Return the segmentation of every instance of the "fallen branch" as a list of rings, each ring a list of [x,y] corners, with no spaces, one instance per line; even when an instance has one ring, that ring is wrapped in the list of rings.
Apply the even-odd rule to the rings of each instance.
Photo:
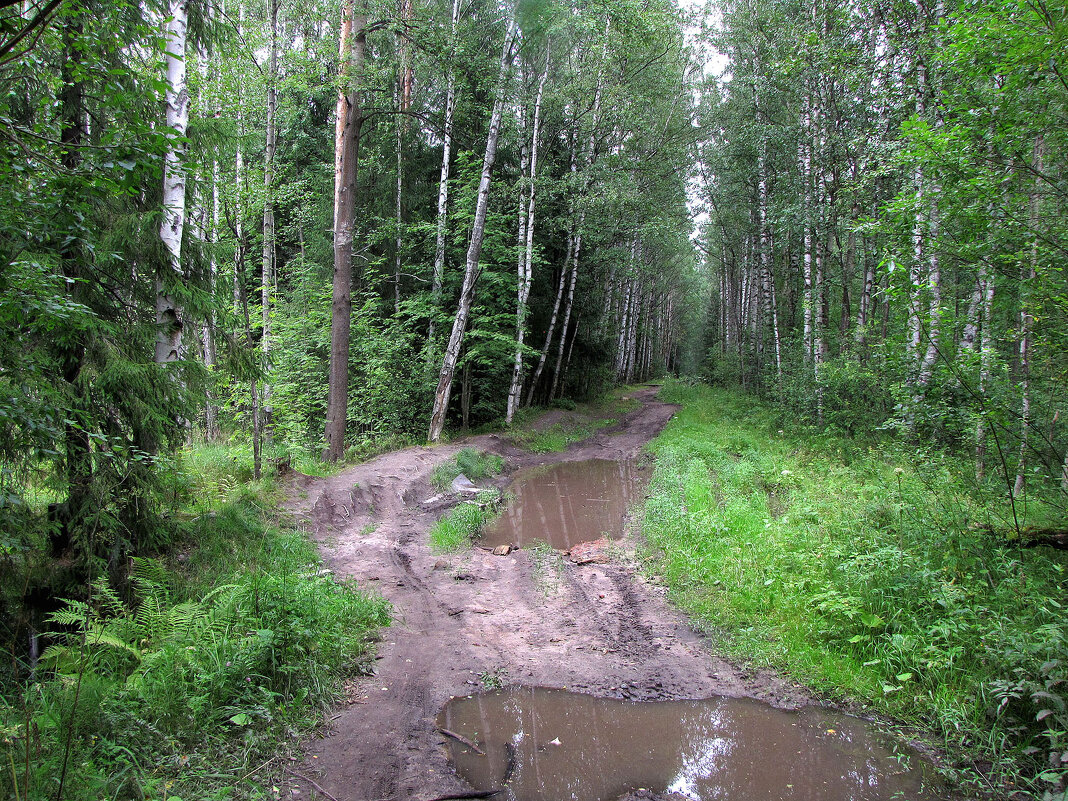
[[[463,799],[473,799],[488,798],[503,792],[501,789],[486,791],[474,791],[450,794],[442,795],[428,801],[459,801]]]
[[[313,787],[317,791],[331,801],[338,801],[338,799],[313,780],[308,777],[287,768],[283,768],[284,771],[297,779],[305,782]]]
[[[475,752],[480,755],[485,756],[485,752],[479,748],[476,744],[464,736],[445,728],[439,728],[439,731],[446,736],[454,739]],[[474,796],[458,796],[461,797],[476,797]],[[493,791],[497,792],[501,791]]]

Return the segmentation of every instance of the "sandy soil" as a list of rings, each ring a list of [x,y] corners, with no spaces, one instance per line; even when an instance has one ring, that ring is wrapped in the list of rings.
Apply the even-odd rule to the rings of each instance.
[[[432,469],[467,445],[504,455],[507,472],[496,483],[503,486],[518,467],[595,458],[634,458],[671,418],[675,407],[656,401],[654,388],[635,392],[642,405],[611,427],[561,453],[532,455],[491,434],[440,447],[416,447],[390,453],[326,479],[300,478],[295,484],[290,509],[305,520],[332,570],[377,590],[394,605],[395,622],[384,634],[373,676],[353,683],[348,702],[332,716],[328,735],[307,745],[308,759],[297,770],[339,801],[377,801],[381,799],[433,799],[470,790],[450,770],[443,736],[435,727],[435,717],[449,697],[468,694],[480,686],[480,674],[501,677],[505,682],[564,688],[605,696],[650,699],[700,698],[715,695],[756,697],[786,708],[812,701],[801,688],[777,676],[746,671],[716,656],[665,599],[661,589],[644,581],[626,557],[636,544],[631,533],[609,563],[577,564],[523,550],[499,557],[477,547],[448,557],[430,551],[427,533],[450,502],[423,503],[437,495],[428,482]],[[319,790],[295,778],[284,793],[313,798]]]

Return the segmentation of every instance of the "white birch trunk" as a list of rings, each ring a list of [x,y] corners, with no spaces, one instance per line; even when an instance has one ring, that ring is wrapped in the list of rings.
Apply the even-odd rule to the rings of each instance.
[[[517,295],[516,330],[517,345],[514,360],[512,380],[507,402],[506,423],[510,425],[519,406],[523,382],[523,352],[526,330],[526,318],[532,279],[533,241],[534,236],[537,163],[542,101],[549,67],[549,46],[547,42],[545,64],[539,80],[534,109],[531,137],[527,209],[520,230],[524,238],[520,255]]]
[[[274,207],[274,176],[277,133],[276,115],[277,111],[278,47],[278,0],[269,0],[270,48],[269,53],[264,168],[264,197],[261,287],[261,307],[262,329],[260,342],[264,363],[268,366],[271,347],[271,297],[274,280],[276,231]],[[260,395],[263,414],[263,427],[266,434],[271,424],[271,385],[266,376],[262,382]]]
[[[1029,225],[1032,236],[1030,258],[1021,268],[1019,350],[1021,383],[1020,444],[1016,476],[1013,489],[1013,498],[1021,498],[1025,489],[1025,474],[1028,461],[1029,435],[1031,424],[1031,339],[1034,320],[1030,303],[1030,290],[1037,277],[1038,253],[1039,200],[1037,183],[1032,190],[1029,205]],[[1041,134],[1036,140],[1034,147],[1035,174],[1040,175],[1043,171],[1045,142]]]
[[[495,160],[504,101],[505,87],[512,60],[512,48],[515,29],[515,21],[510,19],[502,50],[494,100],[491,115],[470,240],[465,263],[465,274],[457,311],[443,361],[435,396],[428,436],[429,442],[438,442],[445,424],[452,384],[479,272],[479,261],[485,230],[492,171]]]
[[[812,245],[812,151],[810,143],[810,103],[807,92],[802,102],[801,138],[800,151],[801,172],[803,187],[803,250],[802,257],[804,288],[803,311],[803,336],[804,358],[806,363],[811,361],[813,354],[813,306]]]
[[[156,321],[158,329],[154,360],[160,364],[177,361],[183,357],[182,328],[182,312],[169,288],[172,283],[181,281],[184,276],[181,249],[186,213],[186,174],[182,160],[187,148],[185,138],[188,130],[190,97],[188,92],[186,62],[188,14],[188,0],[171,0],[166,28],[167,67],[166,114],[169,142],[165,157],[163,185],[163,217],[160,229],[160,236],[168,257],[168,274],[158,275],[156,283]]]
[[[437,202],[435,254],[432,276],[432,308],[428,325],[427,358],[428,367],[432,366],[434,358],[435,316],[440,309],[445,263],[445,251],[447,224],[448,188],[453,131],[453,120],[456,96],[455,67],[451,60],[448,67],[442,155]],[[456,28],[458,21],[460,0],[453,0],[452,5],[450,28],[450,48],[454,51]],[[454,57],[453,51],[449,56]]]

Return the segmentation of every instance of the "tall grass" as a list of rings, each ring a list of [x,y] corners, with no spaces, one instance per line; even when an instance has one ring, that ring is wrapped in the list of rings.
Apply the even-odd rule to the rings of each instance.
[[[1065,554],[1043,548],[1025,549],[997,534],[1009,513],[996,486],[977,486],[969,464],[946,454],[834,439],[814,430],[795,430],[775,409],[731,392],[674,384],[661,397],[684,405],[652,447],[658,459],[643,520],[649,546],[645,568],[665,582],[672,596],[727,651],[754,663],[783,669],[820,692],[862,700],[883,712],[922,727],[955,757],[961,776],[978,784],[990,782],[1039,796],[1064,792],[1068,745],[1068,627]],[[976,761],[993,765],[986,771],[971,770]]]

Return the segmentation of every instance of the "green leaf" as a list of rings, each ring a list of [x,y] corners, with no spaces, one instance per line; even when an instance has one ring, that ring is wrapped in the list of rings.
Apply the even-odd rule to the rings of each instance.
[[[252,721],[251,716],[246,713],[237,713],[229,718],[230,721],[236,725],[241,726],[248,726]]]

